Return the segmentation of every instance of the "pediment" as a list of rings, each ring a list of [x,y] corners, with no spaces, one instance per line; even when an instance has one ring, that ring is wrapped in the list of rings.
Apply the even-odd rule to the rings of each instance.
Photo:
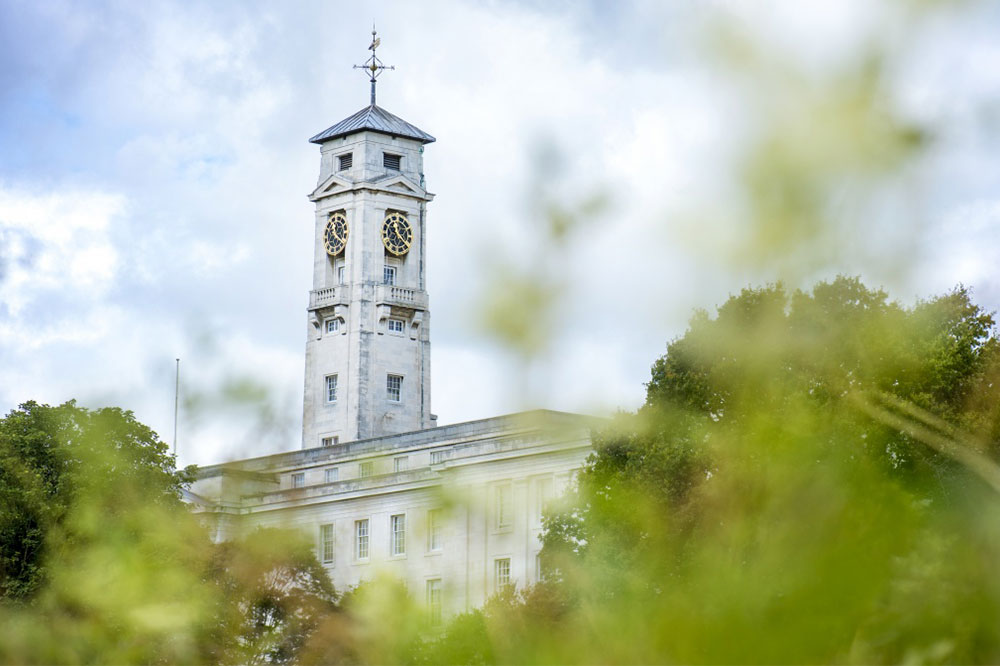
[[[373,184],[367,186],[377,190],[406,195],[426,200],[430,200],[434,197],[413,181],[401,174],[399,174]]]
[[[416,193],[415,190],[408,186],[404,183],[395,183],[389,187],[389,189],[409,194],[413,194]]]
[[[312,202],[330,196],[352,189],[354,183],[333,173],[317,187],[308,197]]]
[[[325,180],[308,196],[309,200],[315,202],[324,198],[352,190],[367,189],[411,197],[428,201],[433,199],[434,195],[429,193],[412,180],[401,174],[394,175],[375,182],[366,181],[356,182],[348,180],[333,173]]]

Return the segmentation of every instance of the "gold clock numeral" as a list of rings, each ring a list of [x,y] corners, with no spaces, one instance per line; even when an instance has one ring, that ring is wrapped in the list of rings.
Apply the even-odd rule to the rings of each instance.
[[[407,253],[411,246],[413,235],[412,229],[404,213],[392,212],[386,216],[382,228],[382,240],[387,251],[396,256],[401,256]]]
[[[329,215],[324,234],[324,243],[327,253],[331,256],[339,255],[345,249],[349,234],[349,229],[345,215],[340,212],[334,212]]]

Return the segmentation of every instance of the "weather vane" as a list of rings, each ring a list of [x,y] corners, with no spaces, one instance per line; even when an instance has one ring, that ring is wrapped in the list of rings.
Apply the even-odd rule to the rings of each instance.
[[[386,66],[382,62],[376,55],[376,49],[380,44],[380,40],[377,36],[374,23],[373,22],[372,43],[368,48],[372,53],[363,65],[354,65],[353,68],[358,69],[367,70],[370,76],[371,92],[371,105],[374,106],[376,102],[376,78],[385,70],[394,70],[395,66]]]

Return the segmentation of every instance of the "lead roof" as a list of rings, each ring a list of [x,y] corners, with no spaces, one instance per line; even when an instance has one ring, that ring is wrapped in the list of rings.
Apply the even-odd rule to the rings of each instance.
[[[403,137],[415,140],[425,144],[435,142],[436,138],[374,104],[373,104],[364,108],[309,139],[311,143],[321,144],[327,141],[361,131],[373,131],[396,137]]]

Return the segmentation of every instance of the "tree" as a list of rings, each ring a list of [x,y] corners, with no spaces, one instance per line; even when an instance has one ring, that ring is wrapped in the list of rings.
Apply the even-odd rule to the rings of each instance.
[[[841,278],[789,295],[780,284],[744,291],[721,306],[715,317],[696,312],[685,335],[669,343],[667,354],[654,363],[644,406],[594,437],[596,450],[562,509],[547,517],[542,563],[575,600],[562,630],[593,638],[564,649],[557,660],[676,661],[994,661],[1000,657],[1000,588],[990,570],[1000,554],[996,379],[1000,374],[993,317],[974,304],[966,288],[904,308],[856,279]]]
[[[88,411],[71,402],[55,407],[28,402],[0,421],[0,488],[5,509],[0,520],[3,596],[0,606],[0,660],[13,663],[132,662],[169,661],[198,663],[211,660],[226,644],[215,617],[220,591],[205,581],[212,548],[206,532],[179,498],[188,473],[175,471],[165,443],[126,411],[110,408]]]
[[[67,528],[66,518],[75,501],[82,495],[101,497],[101,509],[113,515],[129,509],[135,502],[180,508],[180,490],[187,476],[174,471],[173,459],[155,433],[135,419],[131,412],[109,407],[90,412],[71,401],[56,407],[27,402],[0,420],[0,596],[12,600],[31,599],[47,581],[46,560],[58,540],[71,542],[80,536]]]
[[[328,576],[316,559],[311,542],[298,532],[261,529],[236,542],[216,544],[180,498],[192,471],[176,472],[165,444],[129,412],[111,408],[89,411],[71,402],[55,407],[28,402],[0,421],[0,593],[0,660],[13,663],[67,663],[71,662],[286,663],[293,661],[320,621],[335,610],[336,595]]]
[[[302,649],[313,636],[321,622],[337,611],[337,596],[328,575],[316,558],[312,544],[298,531],[262,527],[238,541],[219,544],[213,557],[211,579],[223,592],[218,614],[223,636],[227,639],[225,662],[255,664],[283,664],[296,662]]]

